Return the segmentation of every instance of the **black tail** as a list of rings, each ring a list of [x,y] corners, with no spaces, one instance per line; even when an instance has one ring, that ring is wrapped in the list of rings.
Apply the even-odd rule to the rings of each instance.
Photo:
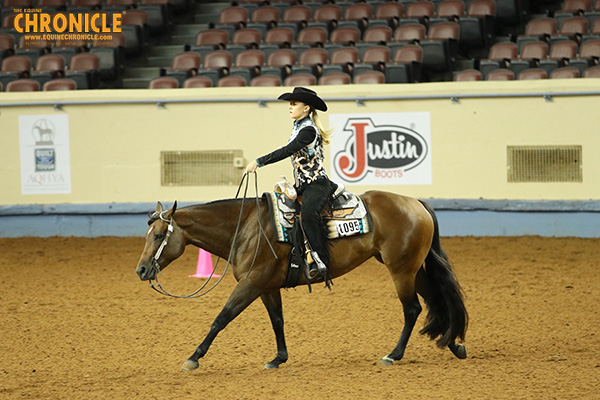
[[[430,250],[425,260],[425,267],[420,270],[417,277],[418,289],[428,306],[428,313],[424,327],[420,334],[426,334],[433,340],[440,336],[436,343],[440,347],[444,347],[454,343],[457,338],[464,340],[468,324],[468,314],[464,304],[462,291],[447,256],[441,247],[438,223],[435,213],[429,205],[422,201],[421,202],[433,218],[434,226],[434,235]]]

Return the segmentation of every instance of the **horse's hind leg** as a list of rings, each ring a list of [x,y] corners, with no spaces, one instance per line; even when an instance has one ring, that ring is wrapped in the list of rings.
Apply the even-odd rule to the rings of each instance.
[[[284,334],[284,325],[282,305],[281,294],[279,289],[266,293],[260,296],[268,312],[276,338],[277,348],[277,353],[276,357],[265,365],[265,369],[274,369],[279,367],[279,365],[286,362],[288,358],[288,354]]]
[[[415,277],[411,274],[396,274],[392,273],[392,275],[398,296],[403,306],[404,316],[404,326],[397,344],[392,352],[380,360],[381,365],[391,365],[396,361],[402,359],[409,339],[418,317],[422,310],[421,306],[416,293],[414,281]]]

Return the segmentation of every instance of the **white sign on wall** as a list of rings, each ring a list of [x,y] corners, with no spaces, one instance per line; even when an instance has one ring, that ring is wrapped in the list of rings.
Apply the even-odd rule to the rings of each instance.
[[[430,112],[407,112],[401,113],[337,114],[330,115],[329,125],[335,129],[331,143],[331,158],[332,166],[329,171],[333,180],[353,184],[372,185],[419,184],[432,184]]]
[[[58,194],[71,193],[70,149],[69,144],[69,124],[68,115],[28,115],[19,117],[19,128],[21,171],[21,180],[22,194]]]

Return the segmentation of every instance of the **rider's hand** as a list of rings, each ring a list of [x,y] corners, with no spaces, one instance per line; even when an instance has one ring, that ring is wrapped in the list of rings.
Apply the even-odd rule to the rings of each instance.
[[[245,172],[247,173],[251,173],[255,172],[258,166],[257,162],[254,160],[247,165]]]

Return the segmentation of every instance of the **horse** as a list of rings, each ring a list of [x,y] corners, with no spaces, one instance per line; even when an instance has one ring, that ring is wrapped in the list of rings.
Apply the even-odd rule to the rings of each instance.
[[[142,281],[152,281],[160,271],[181,255],[187,245],[196,246],[222,258],[229,258],[237,283],[221,312],[217,315],[206,337],[181,367],[185,370],[193,370],[199,367],[199,359],[205,355],[218,333],[259,297],[266,308],[275,334],[277,350],[275,358],[264,365],[268,369],[278,368],[289,359],[285,340],[281,293],[286,277],[289,244],[275,242],[272,229],[261,229],[271,224],[266,198],[252,198],[220,200],[177,209],[177,201],[166,211],[160,201],[150,218],[144,246],[136,271]],[[395,348],[379,360],[381,365],[390,365],[403,358],[408,341],[422,308],[418,294],[425,300],[428,312],[421,334],[428,335],[441,348],[447,347],[459,360],[467,357],[464,341],[468,323],[468,314],[464,303],[463,292],[453,271],[453,267],[441,246],[437,219],[434,211],[427,203],[414,198],[383,191],[368,191],[361,195],[370,212],[372,220],[372,231],[366,234],[330,241],[331,263],[328,267],[332,279],[346,274],[372,257],[387,266],[403,309],[404,325]],[[307,277],[301,275],[299,285],[307,284]],[[308,283],[317,283],[321,277]]]

